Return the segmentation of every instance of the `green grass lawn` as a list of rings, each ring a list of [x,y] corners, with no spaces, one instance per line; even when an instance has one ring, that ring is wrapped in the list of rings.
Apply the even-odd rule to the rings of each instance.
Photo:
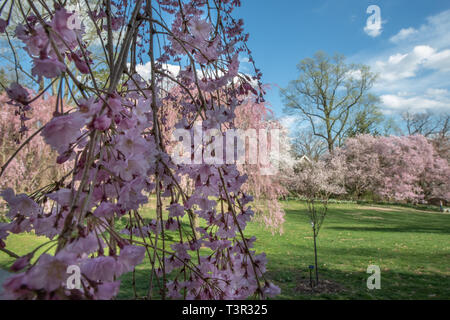
[[[280,299],[309,299],[313,298],[334,299],[450,299],[450,216],[439,213],[422,211],[401,207],[375,207],[346,204],[335,204],[330,206],[330,210],[318,240],[318,249],[320,276],[343,285],[346,290],[338,294],[306,295],[297,294],[295,290],[300,277],[309,277],[308,266],[314,263],[312,232],[305,210],[305,205],[298,202],[290,201],[285,203],[286,216],[285,231],[282,236],[271,236],[260,227],[253,225],[247,230],[258,237],[258,248],[264,250],[268,256],[268,274],[282,289]],[[368,265],[378,265],[381,269],[381,290],[368,291],[366,284],[369,274],[366,273]]]
[[[256,250],[266,252],[268,257],[268,268],[267,277],[281,287],[282,291],[278,299],[450,299],[450,215],[396,206],[364,206],[352,204],[332,204],[329,213],[319,236],[318,245],[320,277],[338,284],[343,288],[337,293],[318,294],[300,293],[296,290],[298,283],[309,279],[308,266],[313,264],[312,232],[303,202],[287,201],[284,205],[286,212],[286,221],[283,235],[273,235],[260,225],[253,223],[247,228],[246,233],[257,237]],[[11,235],[7,243],[7,248],[19,254],[27,253],[27,249],[35,247],[44,240],[31,235]],[[366,271],[369,265],[378,265],[381,269],[381,290],[368,290],[365,284],[369,275]],[[145,295],[148,285],[148,265],[138,266],[135,277],[138,296]],[[132,274],[123,276],[119,298],[132,298],[134,294],[132,287]],[[0,268],[8,268],[13,261],[5,254],[0,252]]]

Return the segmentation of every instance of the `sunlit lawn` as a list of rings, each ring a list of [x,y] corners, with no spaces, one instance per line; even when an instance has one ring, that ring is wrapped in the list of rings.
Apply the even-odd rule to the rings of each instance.
[[[362,206],[353,204],[332,204],[319,238],[319,255],[320,277],[340,284],[344,289],[334,294],[320,294],[298,293],[295,289],[299,281],[309,279],[308,266],[313,264],[313,258],[311,229],[303,203],[296,201],[283,202],[286,210],[286,221],[283,235],[273,235],[260,225],[253,223],[246,229],[247,235],[255,235],[258,239],[256,246],[258,251],[266,251],[268,258],[268,277],[283,289],[279,299],[450,299],[450,215],[395,206],[385,207]],[[28,235],[11,235],[7,243],[7,248],[19,254],[27,253],[27,249],[34,248],[46,239]],[[135,279],[138,296],[146,296],[149,280],[149,264],[143,264],[137,268]],[[366,271],[369,265],[378,265],[381,269],[381,290],[369,291],[366,286],[368,275]],[[132,286],[132,273],[123,277],[119,298],[132,298],[134,294]],[[13,260],[0,251],[0,267],[6,269],[10,266]],[[144,215],[149,219],[153,214],[153,210],[149,209]],[[169,240],[176,241],[176,234],[169,234]],[[126,223],[125,217],[122,226]]]

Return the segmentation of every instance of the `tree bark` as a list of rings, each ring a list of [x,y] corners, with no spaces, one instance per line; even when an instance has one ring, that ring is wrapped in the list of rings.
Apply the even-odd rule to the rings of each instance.
[[[315,270],[316,280],[316,284],[317,286],[319,282],[318,267],[317,249],[316,240],[317,236],[315,230],[314,231],[314,246],[315,264]]]

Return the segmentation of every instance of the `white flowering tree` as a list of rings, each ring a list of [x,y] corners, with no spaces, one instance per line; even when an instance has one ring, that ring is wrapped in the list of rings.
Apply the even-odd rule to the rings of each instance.
[[[342,157],[329,157],[328,159],[315,161],[303,161],[299,162],[293,166],[285,169],[285,173],[286,177],[284,181],[287,188],[292,192],[305,199],[307,207],[307,213],[309,217],[313,234],[314,257],[316,286],[319,281],[317,245],[317,238],[322,227],[328,211],[328,203],[331,196],[345,193],[344,182],[344,174],[346,170]]]

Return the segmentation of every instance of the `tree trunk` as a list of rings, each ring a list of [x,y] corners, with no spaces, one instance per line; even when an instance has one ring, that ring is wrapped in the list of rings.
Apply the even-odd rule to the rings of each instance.
[[[330,137],[328,140],[327,138],[328,150],[331,154],[332,153],[334,149],[334,145],[332,140]]]
[[[316,284],[317,286],[319,282],[318,267],[317,250],[316,240],[317,236],[314,229],[314,247],[315,263],[315,270],[316,280]]]

